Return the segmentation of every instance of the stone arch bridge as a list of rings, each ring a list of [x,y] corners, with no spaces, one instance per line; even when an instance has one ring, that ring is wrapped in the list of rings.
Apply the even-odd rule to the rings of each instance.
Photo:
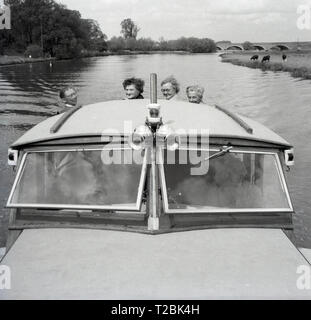
[[[287,50],[297,50],[305,48],[311,49],[311,42],[298,43],[296,42],[276,42],[274,43],[252,43],[252,47],[253,46],[255,50],[260,51],[278,50],[282,51]],[[217,50],[221,51],[230,50],[237,50],[244,51],[243,44],[241,43],[219,42],[217,44],[216,42]]]

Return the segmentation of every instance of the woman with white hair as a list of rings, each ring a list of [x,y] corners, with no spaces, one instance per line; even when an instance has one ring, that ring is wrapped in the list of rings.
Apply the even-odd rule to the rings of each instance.
[[[180,90],[180,86],[177,80],[172,76],[170,76],[162,81],[161,84],[161,91],[163,95],[166,100],[179,100],[178,94]]]
[[[193,86],[188,86],[186,90],[187,95],[189,103],[194,103],[198,104],[203,103],[202,99],[203,101],[204,88],[200,86],[196,85],[191,85]]]

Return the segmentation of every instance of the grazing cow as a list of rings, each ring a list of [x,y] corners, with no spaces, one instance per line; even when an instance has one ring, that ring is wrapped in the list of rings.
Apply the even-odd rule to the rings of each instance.
[[[259,56],[257,55],[253,55],[255,56],[252,56],[250,60],[253,61],[257,61],[259,58]]]
[[[282,59],[284,62],[287,61],[287,55],[283,54],[282,57]]]
[[[264,56],[262,60],[262,63],[269,62],[270,62],[270,55],[266,55],[268,56]]]

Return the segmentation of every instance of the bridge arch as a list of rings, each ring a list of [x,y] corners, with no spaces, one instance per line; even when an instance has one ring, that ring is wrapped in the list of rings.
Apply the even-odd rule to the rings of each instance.
[[[263,46],[259,45],[254,45],[252,46],[256,49],[254,50],[262,51],[266,50]]]
[[[219,46],[216,46],[216,49],[219,51],[225,50]]]
[[[226,50],[238,50],[242,51],[243,49],[243,47],[238,45],[234,45],[227,47]]]
[[[275,50],[276,49],[282,51],[291,49],[289,47],[283,44],[279,44],[277,45],[276,45],[270,48],[271,50]]]

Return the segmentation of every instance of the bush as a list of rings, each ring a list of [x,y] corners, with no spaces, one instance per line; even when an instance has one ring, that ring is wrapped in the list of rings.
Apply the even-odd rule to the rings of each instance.
[[[247,41],[242,44],[242,45],[245,51],[246,50],[254,50],[255,48],[253,44],[251,42]]]
[[[34,58],[38,58],[42,56],[42,51],[40,46],[36,45],[29,45],[26,50],[24,54],[25,54],[26,57],[32,56],[30,57]]]
[[[205,53],[216,52],[216,45],[214,41],[210,39],[206,38],[202,39],[192,37],[188,38],[183,37],[176,40],[172,40],[166,41],[161,38],[160,42],[156,42],[149,38],[142,38],[138,39],[131,38],[125,39],[121,37],[113,37],[108,43],[108,47],[110,51],[114,52],[118,52],[126,50],[133,51],[151,51],[156,50],[179,51],[187,51],[193,53]]]
[[[108,43],[108,49],[113,52],[117,52],[125,49],[125,40],[121,37],[112,37],[110,41]]]
[[[86,50],[85,51],[81,43],[79,43],[76,39],[72,39],[69,43],[62,43],[54,47],[54,53],[56,58],[59,59],[67,59],[78,58],[82,57]]]

